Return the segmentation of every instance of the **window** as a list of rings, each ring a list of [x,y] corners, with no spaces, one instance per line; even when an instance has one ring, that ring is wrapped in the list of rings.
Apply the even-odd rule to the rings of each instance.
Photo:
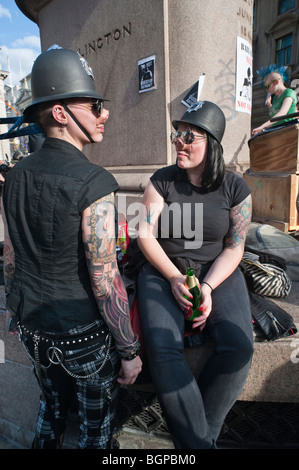
[[[292,48],[293,36],[294,35],[290,34],[286,36],[277,40],[276,43],[276,64],[279,66],[290,64],[292,59]]]
[[[279,3],[279,10],[278,14],[282,14],[289,10],[293,8],[295,8],[296,0],[280,0]]]

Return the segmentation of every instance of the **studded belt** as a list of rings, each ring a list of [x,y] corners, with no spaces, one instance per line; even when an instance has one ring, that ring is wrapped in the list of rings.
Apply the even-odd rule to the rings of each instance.
[[[72,335],[45,333],[38,330],[32,330],[23,325],[18,324],[18,328],[21,336],[35,338],[39,341],[46,343],[54,343],[58,346],[69,345],[77,345],[80,343],[84,343],[96,338],[109,335],[109,331],[106,327],[99,329],[98,327],[90,330],[89,332],[87,329],[86,334],[82,332]]]

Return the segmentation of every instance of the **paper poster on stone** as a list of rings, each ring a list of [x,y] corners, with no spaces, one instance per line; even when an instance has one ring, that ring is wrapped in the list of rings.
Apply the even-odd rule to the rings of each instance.
[[[141,93],[156,89],[155,68],[155,64],[156,56],[155,55],[138,61],[138,69],[139,89],[139,93]]]
[[[242,38],[237,36],[237,46],[236,69],[236,101],[235,110],[241,112],[245,112],[251,115],[252,105],[252,49],[251,44]]]
[[[200,96],[203,86],[205,78],[205,74],[203,73],[199,78],[199,80],[193,85],[189,91],[181,101],[185,106],[189,107],[193,105],[197,102],[199,101]]]

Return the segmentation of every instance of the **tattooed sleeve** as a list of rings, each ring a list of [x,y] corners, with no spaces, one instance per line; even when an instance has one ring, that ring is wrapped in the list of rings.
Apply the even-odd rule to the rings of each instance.
[[[84,211],[82,220],[83,238],[89,272],[94,293],[102,315],[105,321],[112,333],[116,342],[117,346],[123,348],[130,347],[135,340],[131,327],[128,302],[126,290],[119,272],[117,264],[115,247],[116,243],[115,236],[115,216],[114,195],[111,194],[96,201],[88,208]]]
[[[232,248],[243,243],[244,245],[247,232],[251,219],[251,195],[250,195],[236,206],[230,210],[230,228],[225,238],[224,246]]]

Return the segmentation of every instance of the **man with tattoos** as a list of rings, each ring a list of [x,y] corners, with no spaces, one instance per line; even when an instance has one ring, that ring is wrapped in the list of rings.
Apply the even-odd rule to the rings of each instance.
[[[249,188],[243,179],[225,169],[221,142],[225,128],[225,118],[221,109],[213,103],[204,100],[189,108],[180,120],[172,122],[176,131],[171,134],[171,141],[175,146],[177,158],[175,165],[157,170],[146,187],[143,199],[145,213],[140,225],[138,244],[149,262],[144,264],[139,273],[138,284],[139,310],[152,380],[176,448],[181,449],[214,448],[226,415],[240,394],[247,378],[253,351],[253,334],[247,289],[242,275],[238,267],[243,253],[246,233],[251,217],[251,197]],[[192,305],[189,292],[184,285],[187,267],[192,267],[201,284],[202,302],[199,308],[201,315],[192,321],[197,344],[209,339],[212,351],[197,380],[193,376],[182,353],[184,348],[184,315]]]
[[[7,316],[17,321],[21,339],[35,367],[35,372],[41,388],[41,399],[33,448],[60,448],[68,410],[72,399],[76,398],[80,423],[79,448],[110,449],[114,428],[115,406],[119,384],[132,384],[141,370],[138,341],[131,328],[127,294],[117,266],[116,253],[116,233],[117,225],[114,201],[114,194],[119,188],[113,176],[101,167],[90,162],[82,152],[85,144],[101,142],[109,112],[103,108],[104,100],[95,89],[93,74],[86,62],[78,53],[56,46],[38,56],[32,70],[32,104],[23,112],[28,122],[38,122],[46,137],[42,147],[14,167],[5,183],[3,194],[2,213],[5,225],[4,265],[7,300]]]

